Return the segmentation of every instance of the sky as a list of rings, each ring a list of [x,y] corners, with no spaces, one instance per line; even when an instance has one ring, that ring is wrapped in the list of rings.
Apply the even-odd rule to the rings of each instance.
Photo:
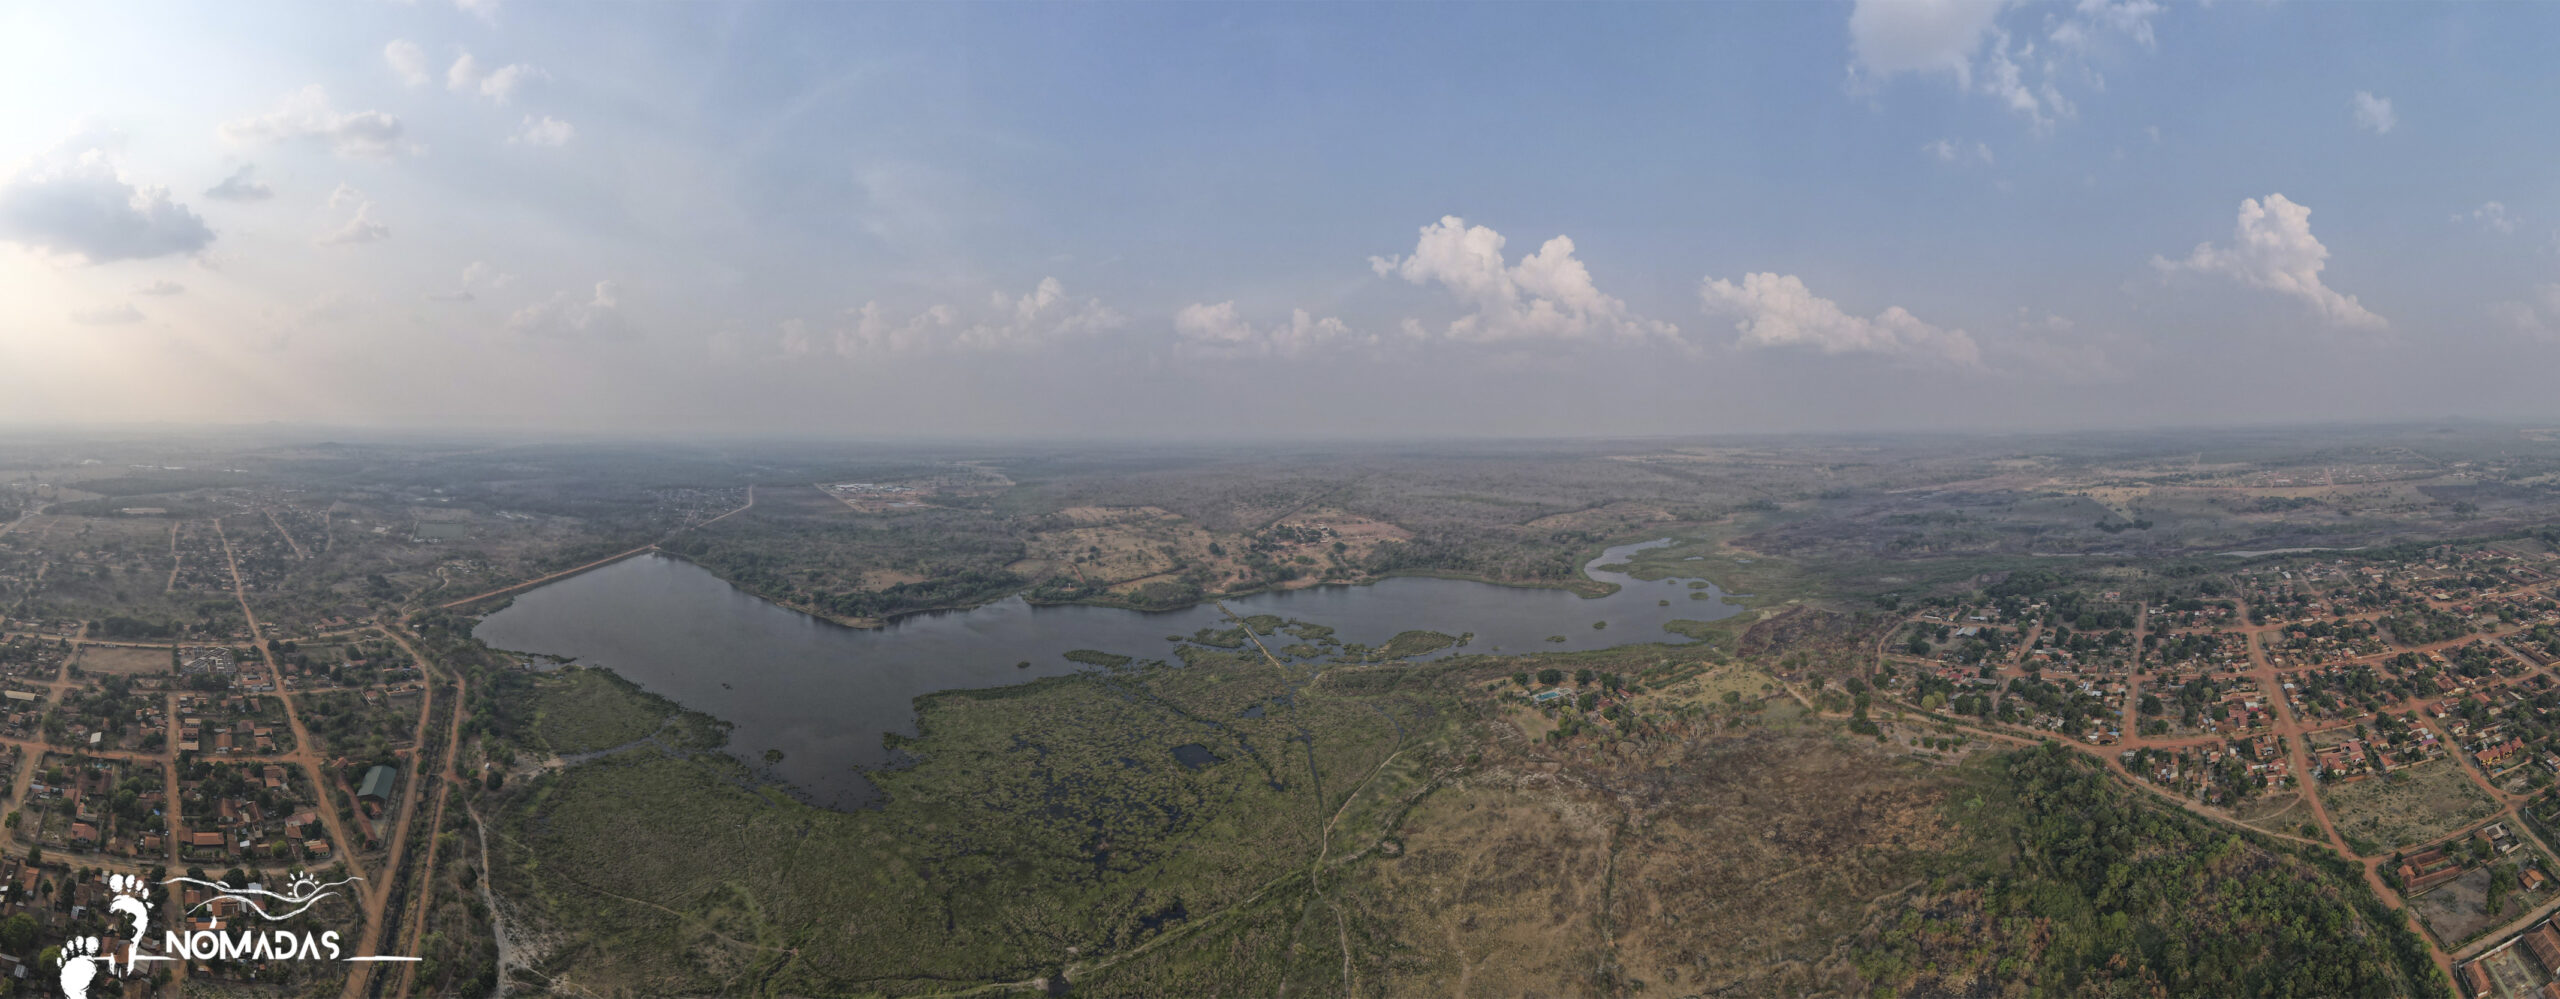
[[[2560,119],[2560,4],[2059,3],[891,5],[414,0],[410,3],[0,4],[0,424],[283,423],[651,435],[1300,438],[2073,429],[2461,417],[2560,423]]]

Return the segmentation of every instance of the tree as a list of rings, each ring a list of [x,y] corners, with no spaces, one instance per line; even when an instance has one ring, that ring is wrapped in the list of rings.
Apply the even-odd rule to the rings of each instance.
[[[0,921],[0,951],[13,954],[24,953],[35,943],[39,928],[32,916],[22,912]]]

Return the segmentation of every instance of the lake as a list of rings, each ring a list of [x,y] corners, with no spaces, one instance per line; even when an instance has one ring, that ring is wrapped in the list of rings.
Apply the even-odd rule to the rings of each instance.
[[[848,628],[767,602],[682,559],[655,554],[633,558],[529,590],[479,624],[473,635],[494,648],[564,657],[611,669],[649,691],[734,724],[730,751],[759,769],[768,748],[785,755],[769,772],[816,805],[855,808],[875,800],[878,792],[861,772],[893,763],[883,734],[915,735],[913,699],[940,690],[1001,686],[1087,669],[1062,657],[1071,650],[1094,649],[1148,659],[1171,658],[1167,637],[1230,624],[1214,605],[1157,613],[1084,606],[1035,607],[1016,597],[979,608],[908,616],[879,629]],[[1611,548],[1585,566],[1586,575],[1622,587],[1607,597],[1587,598],[1565,591],[1416,576],[1266,593],[1225,601],[1239,615],[1267,614],[1331,626],[1341,642],[1377,646],[1403,630],[1475,634],[1469,646],[1440,653],[1584,650],[1681,639],[1662,630],[1669,620],[1717,620],[1743,610],[1712,585],[1694,590],[1686,578],[1645,582],[1601,567],[1620,564],[1634,551],[1669,544],[1668,539]]]

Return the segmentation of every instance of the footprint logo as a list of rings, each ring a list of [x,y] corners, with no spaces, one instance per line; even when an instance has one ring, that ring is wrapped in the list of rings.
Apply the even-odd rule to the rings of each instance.
[[[87,999],[89,986],[97,973],[96,955],[100,950],[100,941],[95,937],[75,937],[65,943],[60,949],[61,968],[59,981],[66,999]]]
[[[132,924],[128,938],[132,946],[121,974],[130,974],[139,955],[139,948],[147,933],[151,906],[147,897],[148,889],[143,878],[137,875],[115,874],[109,878],[110,900],[106,906],[111,914],[130,918]],[[108,970],[115,971],[110,957]]]

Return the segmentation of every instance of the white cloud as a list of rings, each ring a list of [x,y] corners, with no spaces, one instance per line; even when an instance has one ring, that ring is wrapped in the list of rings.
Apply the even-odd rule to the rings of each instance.
[[[384,56],[387,63],[404,84],[412,88],[425,85],[431,80],[426,54],[418,45],[405,40],[394,40],[384,47]]]
[[[528,80],[548,77],[541,69],[524,64],[510,64],[484,73],[473,56],[466,52],[458,57],[447,72],[447,89],[457,93],[476,94],[503,104],[510,102],[516,90]]]
[[[2486,201],[2479,207],[2467,213],[2453,213],[2451,221],[2459,223],[2467,220],[2478,223],[2485,228],[2501,233],[2512,234],[2517,228],[2521,220],[2500,201]]]
[[[2080,0],[2065,13],[2043,15],[2044,45],[2040,47],[2028,25],[2001,26],[2004,16],[2014,5],[2004,0],[1858,0],[1849,15],[1852,91],[1905,74],[1944,77],[1962,91],[1990,96],[2041,130],[2076,114],[2076,108],[2060,87],[2064,80],[2103,90],[2103,82],[2088,59],[2104,39],[2120,35],[2147,49],[2156,43],[2152,21],[2164,8],[2152,0]]]
[[[2153,47],[2157,40],[2150,20],[2164,10],[2163,6],[2151,0],[2076,0],[2071,15],[2053,20],[2047,34],[2051,41],[2076,51],[2090,48],[2103,34],[2110,32],[2126,36],[2145,48]]]
[[[455,8],[473,14],[488,22],[494,23],[498,11],[501,5],[501,0],[454,0]]]
[[[374,110],[340,113],[332,109],[324,89],[316,83],[286,96],[275,111],[222,124],[219,131],[226,139],[237,142],[316,141],[327,145],[340,156],[384,159],[397,154],[404,126],[396,116]]]
[[[1994,164],[1994,155],[1986,143],[1976,142],[1969,146],[1946,138],[1923,144],[1920,151],[1944,163],[1978,163],[1986,166]]]
[[[337,228],[318,237],[315,241],[322,245],[352,245],[376,242],[389,238],[391,234],[389,227],[372,216],[374,204],[359,191],[342,183],[332,193],[327,204],[328,210],[335,212],[350,207],[354,210],[352,215]]]
[[[2390,100],[2359,90],[2354,95],[2351,101],[2355,123],[2358,127],[2378,134],[2388,134],[2396,124],[2396,115]]]
[[[161,279],[136,289],[135,293],[140,295],[164,297],[183,294],[186,290],[183,285],[166,279]]]
[[[1294,309],[1289,323],[1259,329],[1241,317],[1233,301],[1214,304],[1194,303],[1177,312],[1174,323],[1180,347],[1215,354],[1296,357],[1335,346],[1354,344],[1375,345],[1376,337],[1358,335],[1336,317],[1315,318],[1304,309]]]
[[[1969,88],[1975,59],[2004,4],[1969,0],[1861,0],[1851,10],[1848,28],[1854,65],[1880,78],[1904,73],[1947,73]]]
[[[480,74],[476,59],[467,52],[463,52],[449,68],[447,75],[447,88],[458,93],[468,92],[477,86]]]
[[[461,269],[458,287],[450,291],[430,292],[424,296],[430,301],[451,302],[467,302],[477,300],[475,289],[502,290],[515,282],[515,275],[502,272],[483,261],[474,261]]]
[[[123,138],[110,131],[79,134],[19,165],[16,170],[0,178],[0,240],[95,263],[201,252],[216,236],[194,211],[173,201],[167,188],[137,185],[122,174],[117,161]]]
[[[2042,64],[2043,71],[2041,81],[2034,85],[2027,84],[2019,59],[2034,59],[2034,44],[2014,45],[2010,33],[1994,29],[1994,43],[1988,48],[1981,71],[1980,91],[1997,99],[2011,110],[2021,114],[2040,129],[2049,128],[2056,119],[2074,116],[2076,109],[2059,91],[2051,79],[2055,68],[2050,60]]]
[[[2560,341],[2560,283],[2543,283],[2534,288],[2534,301],[2503,301],[2490,306],[2490,314],[2519,332],[2538,339]]]
[[[575,127],[568,123],[548,116],[537,117],[528,115],[511,141],[522,145],[557,148],[565,145],[575,136]]]
[[[245,164],[220,182],[203,192],[206,197],[221,200],[237,202],[253,202],[267,200],[275,194],[271,187],[252,178],[255,165]]]
[[[946,351],[989,352],[1031,350],[1124,326],[1126,318],[1097,299],[1071,299],[1057,278],[1047,277],[1019,299],[992,292],[982,308],[970,310],[950,305],[935,305],[900,321],[874,301],[852,311],[852,323],[834,331],[835,353],[849,357]],[[814,341],[802,338],[803,349],[814,349]],[[786,349],[791,344],[786,328]]]
[[[486,287],[492,289],[502,289],[512,284],[516,279],[515,275],[502,272],[483,261],[473,261],[462,270],[460,280],[465,287]]]
[[[596,282],[591,293],[560,292],[549,299],[520,308],[509,316],[507,327],[515,332],[537,335],[601,335],[618,333],[627,329],[618,286],[612,280]]]
[[[388,226],[371,217],[372,204],[359,205],[355,215],[338,228],[319,237],[317,242],[323,245],[350,245],[376,242],[389,238],[390,230]]]
[[[1940,328],[1919,319],[1897,305],[1870,319],[1852,315],[1831,300],[1816,297],[1797,276],[1763,272],[1746,274],[1739,284],[1711,277],[1701,283],[1701,302],[1710,314],[1734,318],[1741,347],[1811,347],[1825,354],[1870,353],[1945,361],[1968,366],[1980,364],[1980,348],[1965,330]]]
[[[2199,244],[2186,259],[2174,261],[2155,255],[2153,265],[2166,272],[2188,271],[2223,275],[2255,287],[2281,292],[2304,300],[2327,321],[2340,327],[2373,330],[2388,328],[2388,321],[2364,308],[2354,296],[2342,294],[2326,286],[2320,277],[2329,251],[2311,233],[2308,221],[2310,209],[2275,193],[2261,200],[2246,199],[2239,208],[2232,246],[2225,248],[2208,243]]]
[[[1599,292],[1569,237],[1558,235],[1514,265],[1506,265],[1502,252],[1506,238],[1488,227],[1469,227],[1458,216],[1446,216],[1435,224],[1422,227],[1414,253],[1398,257],[1370,257],[1371,269],[1380,276],[1397,276],[1415,285],[1440,285],[1471,311],[1447,326],[1442,334],[1453,340],[1488,343],[1539,340],[1584,340],[1602,337],[1678,339],[1676,326],[1632,314],[1621,300]]]
[[[146,317],[129,303],[122,303],[117,305],[73,312],[69,317],[74,324],[92,326],[127,325],[143,322]]]

